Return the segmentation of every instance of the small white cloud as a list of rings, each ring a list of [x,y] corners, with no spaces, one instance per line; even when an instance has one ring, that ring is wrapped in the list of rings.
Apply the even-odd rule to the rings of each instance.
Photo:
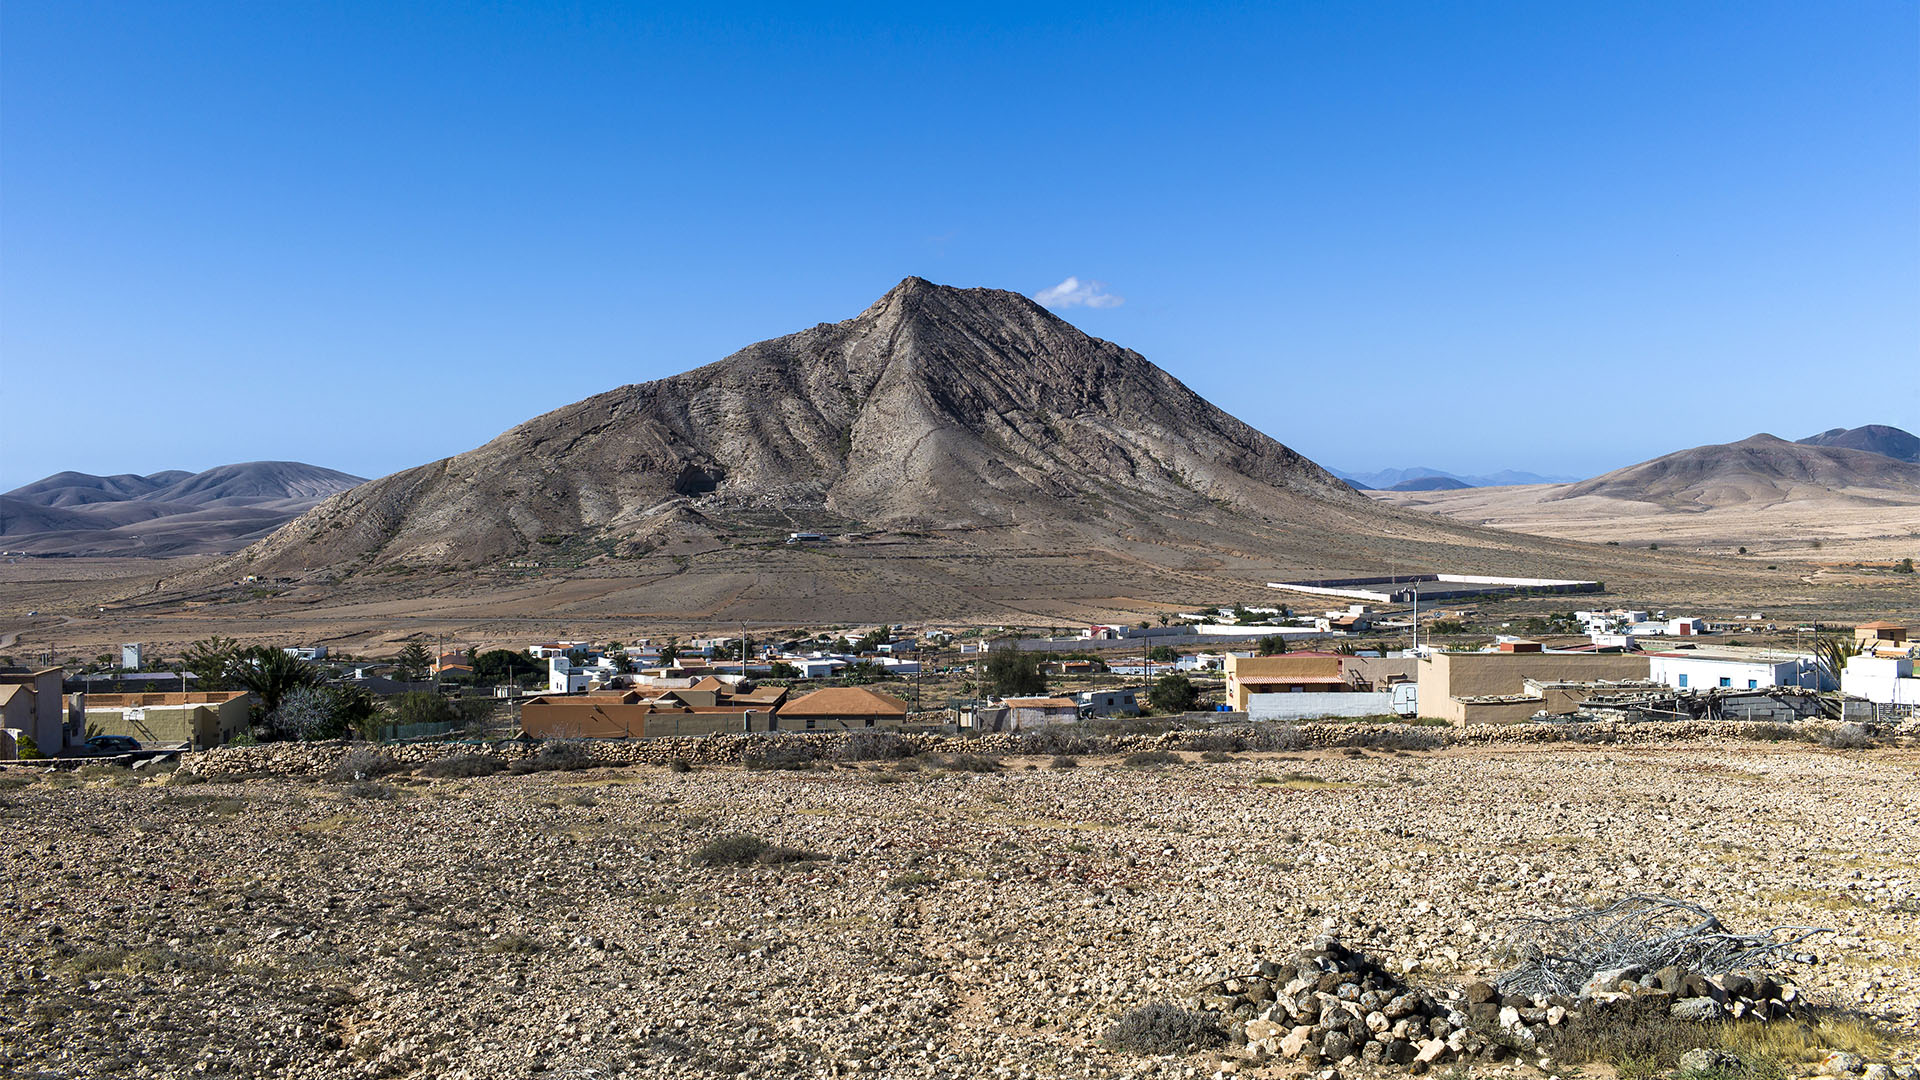
[[[1105,282],[1091,281],[1082,282],[1078,277],[1070,276],[1057,285],[1042,290],[1034,295],[1033,300],[1050,309],[1062,309],[1083,306],[1093,308],[1109,308],[1119,306],[1125,302],[1123,297],[1109,293]]]

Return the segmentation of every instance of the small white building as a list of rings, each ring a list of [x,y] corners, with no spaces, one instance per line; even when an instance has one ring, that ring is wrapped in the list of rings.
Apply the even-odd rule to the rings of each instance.
[[[1841,678],[1841,688],[1847,695],[1884,705],[1920,705],[1920,678],[1915,678],[1913,659],[1857,655],[1849,659]]]
[[[1140,711],[1137,701],[1137,691],[1133,689],[1109,689],[1075,692],[1071,696],[1083,714],[1090,716],[1137,716]]]
[[[1679,689],[1698,690],[1729,689],[1762,689],[1778,687],[1798,687],[1814,690],[1833,689],[1832,682],[1811,656],[1752,657],[1686,652],[1649,653],[1651,680]]]
[[[590,688],[596,672],[589,669],[575,669],[567,654],[549,656],[549,679],[548,692],[555,694],[569,694],[583,692]]]

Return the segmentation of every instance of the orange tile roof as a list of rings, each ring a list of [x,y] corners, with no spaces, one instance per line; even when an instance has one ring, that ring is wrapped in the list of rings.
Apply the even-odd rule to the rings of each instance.
[[[890,695],[860,687],[845,687],[818,690],[785,705],[779,711],[780,717],[904,716],[909,709],[908,702]]]

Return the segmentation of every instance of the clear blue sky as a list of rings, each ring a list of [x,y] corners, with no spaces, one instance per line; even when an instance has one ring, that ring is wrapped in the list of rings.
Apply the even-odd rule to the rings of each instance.
[[[1879,422],[1920,430],[1920,12],[1910,0],[1809,2],[1135,5],[689,7],[676,14],[642,4],[141,3],[11,0],[0,8],[0,356],[10,408],[0,427],[0,491],[61,469],[140,472],[286,457],[373,476],[471,448],[532,415],[606,389],[707,363],[753,341],[854,314],[904,275],[1037,293],[1074,276],[1125,302],[1061,310],[1087,331],[1137,349],[1244,419],[1329,466],[1592,473],[1689,445]]]

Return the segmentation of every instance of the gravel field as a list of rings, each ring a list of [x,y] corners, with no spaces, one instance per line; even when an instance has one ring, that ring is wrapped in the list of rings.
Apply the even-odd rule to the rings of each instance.
[[[875,1075],[981,1077],[1291,1075],[1301,1067],[1238,1063],[1231,1049],[1158,1059],[1109,1051],[1099,1037],[1117,1014],[1293,952],[1328,931],[1429,985],[1495,974],[1494,944],[1516,917],[1652,891],[1704,904],[1736,930],[1811,923],[1836,929],[1797,981],[1814,999],[1870,1014],[1897,1034],[1896,1062],[1910,1063],[1920,1025],[1920,751],[1843,752],[1795,744],[1464,747],[1435,752],[1321,751],[1139,768],[1091,756],[1072,769],[1021,758],[990,774],[881,762],[780,772],[648,766],[452,780],[398,776],[363,785],[275,778],[184,784],[101,766],[60,777],[0,770],[0,934],[0,1075],[29,1077],[178,1076],[686,1077]],[[744,833],[766,840],[791,861],[703,867],[692,856],[716,836]]]

